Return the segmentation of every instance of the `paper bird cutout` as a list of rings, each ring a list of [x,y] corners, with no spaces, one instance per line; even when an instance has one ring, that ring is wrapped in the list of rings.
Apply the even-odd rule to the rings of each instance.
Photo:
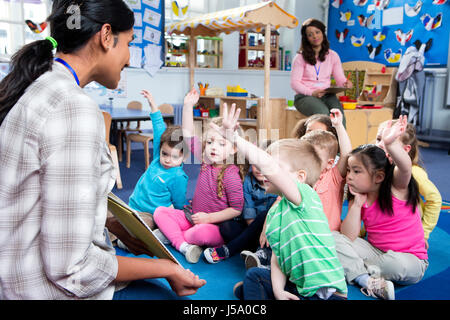
[[[405,14],[409,17],[413,17],[417,15],[420,11],[422,7],[423,3],[421,0],[420,0],[413,6],[415,7],[412,7],[407,4],[405,4]]]
[[[425,14],[420,18],[427,31],[430,31],[436,29],[440,27],[442,22],[442,13],[438,13],[434,18],[429,15],[430,14]]]
[[[378,42],[380,42],[386,39],[387,33],[389,29],[386,27],[382,27],[384,28],[380,31],[373,31],[373,38]]]
[[[344,41],[348,34],[349,30],[346,28],[347,29],[343,29],[345,30],[341,32],[338,30],[336,30],[336,36],[340,43],[344,43]]]
[[[413,28],[406,33],[402,33],[404,32],[400,29],[399,29],[395,31],[396,38],[399,43],[403,46],[405,46],[406,42],[410,41],[414,32]]]
[[[364,44],[365,40],[365,36],[364,35],[358,38],[358,37],[352,35],[351,38],[351,42],[354,47],[360,47]]]
[[[370,42],[367,46],[367,47],[369,54],[369,58],[373,60],[381,51],[382,47],[382,46],[380,43],[375,49]]]
[[[384,52],[384,57],[386,60],[387,61],[392,64],[394,63],[398,63],[400,60],[402,56],[402,49],[398,49],[397,52],[393,52],[392,49],[386,49]]]
[[[45,21],[39,24],[35,24],[33,21],[29,20],[25,20],[25,21],[27,25],[30,29],[33,32],[38,34],[44,31],[47,26],[47,22]]]

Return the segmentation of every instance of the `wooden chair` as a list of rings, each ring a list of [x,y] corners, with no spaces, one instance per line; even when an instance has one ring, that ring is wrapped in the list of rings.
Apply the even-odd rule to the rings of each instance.
[[[117,136],[118,144],[117,149],[118,147],[118,158],[120,162],[122,161],[123,149],[123,142],[129,132],[135,133],[136,132],[141,133],[142,131],[140,128],[140,121],[136,121],[136,125],[135,127],[131,127],[132,123],[132,121],[127,121],[126,123],[122,122],[119,123],[118,135]],[[142,110],[142,103],[138,101],[132,101],[127,104],[127,109]]]
[[[115,146],[111,144],[110,143],[109,139],[110,135],[111,121],[111,116],[108,112],[102,111],[104,117],[105,125],[105,132],[106,142],[109,148],[113,161],[113,162],[116,172],[117,177],[116,178],[116,184],[118,189],[122,189],[122,182],[120,172],[117,150]]]
[[[126,167],[130,169],[131,157],[131,142],[136,142],[143,143],[145,164],[145,169],[147,169],[150,163],[149,143],[153,138],[153,134],[137,133],[131,133],[126,136],[127,160]],[[158,107],[162,114],[173,114],[174,110],[173,106],[169,104],[163,104]]]

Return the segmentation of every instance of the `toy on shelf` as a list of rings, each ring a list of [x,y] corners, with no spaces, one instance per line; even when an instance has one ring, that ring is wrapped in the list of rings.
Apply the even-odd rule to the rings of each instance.
[[[379,101],[383,98],[381,94],[382,92],[382,85],[377,85],[375,82],[373,85],[369,85],[365,86],[361,94],[363,98],[363,100],[368,101]]]
[[[200,94],[201,96],[205,96],[206,94],[206,90],[208,89],[209,85],[209,83],[207,83],[204,85],[200,82],[198,82],[199,90],[200,90]]]
[[[240,87],[240,85],[236,85],[238,86],[227,86],[227,96],[240,97],[247,97],[248,95],[248,91]]]

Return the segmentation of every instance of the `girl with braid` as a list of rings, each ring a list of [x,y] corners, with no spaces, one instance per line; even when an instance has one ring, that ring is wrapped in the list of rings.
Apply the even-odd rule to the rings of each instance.
[[[199,93],[193,88],[185,98],[184,102],[182,124],[184,138],[196,159],[201,160],[201,168],[192,202],[192,207],[185,207],[183,211],[164,207],[157,208],[154,213],[154,219],[159,229],[167,238],[175,248],[185,255],[187,261],[191,263],[197,263],[202,253],[202,246],[217,247],[232,239],[234,231],[233,225],[237,223],[244,205],[243,186],[243,181],[245,174],[244,165],[237,165],[236,157],[237,149],[213,129],[207,129],[204,134],[202,143],[194,134],[193,107],[199,99]],[[221,118],[216,118],[212,120],[216,125],[221,125]],[[243,131],[239,127],[238,132],[243,136]]]

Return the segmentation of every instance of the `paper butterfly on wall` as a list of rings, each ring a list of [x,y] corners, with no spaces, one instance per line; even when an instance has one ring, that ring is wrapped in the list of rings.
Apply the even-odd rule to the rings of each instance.
[[[172,3],[172,10],[176,16],[180,17],[181,18],[185,15],[188,9],[188,5],[187,3],[184,7],[180,7],[180,6],[176,0],[173,0]]]
[[[344,43],[344,41],[348,34],[349,30],[347,28],[345,29],[341,32],[338,30],[336,30],[336,36],[338,40],[340,43]]]
[[[432,4],[437,5],[442,5],[446,3],[448,1],[446,0],[434,0]]]
[[[393,52],[392,49],[386,49],[384,52],[384,58],[390,63],[398,63],[400,60],[402,56],[402,49],[398,49],[397,52]]]
[[[368,0],[353,0],[354,5],[361,6],[363,6],[367,4]]]
[[[352,11],[348,10],[349,11],[345,12],[340,11],[340,21],[345,22],[349,21],[350,20],[352,15]]]
[[[362,14],[358,16],[358,18],[359,24],[363,27],[367,27],[367,28],[371,29],[373,28],[374,18],[375,20],[375,16],[374,14],[368,17],[363,16]]]
[[[442,18],[442,13],[438,13],[434,18],[429,15],[430,14],[425,14],[420,18],[427,31],[430,31],[438,28],[441,26]]]
[[[403,46],[405,46],[406,42],[410,41],[414,32],[413,28],[406,33],[405,33],[400,29],[399,29],[395,31],[396,38],[399,43]]]
[[[380,31],[373,31],[373,37],[376,41],[380,42],[386,39],[387,34],[388,30],[388,28],[386,27],[382,27],[384,28]]]
[[[413,8],[410,5],[406,4],[404,5],[405,9],[405,14],[410,17],[413,17],[417,15],[420,11],[422,7],[423,3],[421,0],[417,1]]]
[[[374,0],[375,9],[382,10],[383,10],[389,5],[390,1],[391,0]]]
[[[33,21],[29,20],[25,20],[25,22],[32,32],[39,34],[40,33],[44,31],[47,26],[47,22],[45,21],[39,24],[35,24]]]
[[[367,47],[369,54],[369,58],[373,60],[381,51],[382,47],[382,45],[380,44],[375,48],[373,47],[371,43],[370,42],[367,46]]]
[[[338,8],[343,4],[343,0],[333,0],[331,4],[333,7]]]
[[[365,40],[365,36],[364,35],[358,38],[358,37],[352,35],[351,38],[351,42],[354,47],[360,47],[364,44]]]

